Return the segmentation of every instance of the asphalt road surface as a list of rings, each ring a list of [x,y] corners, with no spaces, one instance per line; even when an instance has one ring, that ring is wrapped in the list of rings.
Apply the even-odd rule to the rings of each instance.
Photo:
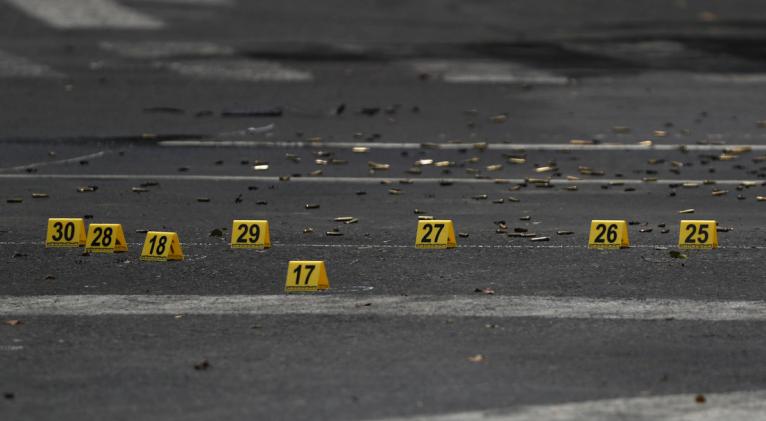
[[[0,418],[10,420],[150,419],[527,420],[552,419],[764,419],[766,412],[766,292],[763,273],[766,233],[761,220],[766,204],[766,51],[765,10],[758,1],[704,1],[340,2],[209,0],[0,0]],[[100,254],[44,246],[46,223],[51,217],[83,217],[86,223],[120,223],[125,230],[128,253]],[[330,289],[309,295],[283,293],[289,260],[324,260]],[[182,262],[144,262],[138,258],[147,230],[177,231],[186,257]],[[458,248],[422,251],[414,246],[418,216],[454,221]],[[631,248],[595,251],[586,247],[592,219],[626,219]],[[273,248],[235,251],[229,247],[232,219],[267,219]],[[682,219],[717,220],[719,249],[678,250],[679,224]]]

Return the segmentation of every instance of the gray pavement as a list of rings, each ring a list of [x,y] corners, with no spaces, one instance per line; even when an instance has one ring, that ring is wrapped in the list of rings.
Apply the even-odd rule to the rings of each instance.
[[[766,235],[759,218],[766,203],[766,119],[761,108],[766,66],[763,60],[763,9],[757,1],[641,2],[550,1],[544,2],[261,2],[202,0],[69,0],[66,7],[52,0],[0,1],[0,317],[0,417],[4,419],[411,419],[423,415],[520,420],[558,416],[562,419],[694,419],[763,417],[764,364],[762,264]],[[122,223],[128,244],[128,253],[83,255],[81,249],[45,249],[45,226],[49,217],[84,217],[89,222]],[[282,295],[287,264],[292,259],[325,260],[331,289],[308,297]],[[720,249],[683,252],[685,258],[673,257],[681,219],[717,219]],[[453,220],[460,236],[455,250],[417,250],[414,244],[418,214]],[[146,229],[178,231],[186,257],[183,262],[149,263],[138,260]],[[232,219],[269,219],[273,248],[261,251],[228,248]],[[601,251],[586,248],[591,219],[629,220],[630,249]],[[549,238],[538,243],[497,231],[500,226]],[[355,225],[333,221],[342,215],[359,218]],[[545,187],[529,179],[551,179]]]

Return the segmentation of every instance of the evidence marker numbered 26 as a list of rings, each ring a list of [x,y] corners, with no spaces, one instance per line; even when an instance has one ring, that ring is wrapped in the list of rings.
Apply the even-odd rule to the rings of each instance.
[[[266,249],[271,247],[269,224],[267,220],[234,220],[232,224],[230,246],[237,249]]]
[[[86,240],[84,220],[81,218],[49,218],[47,228],[45,246],[58,248],[67,247],[80,247],[85,245]]]
[[[456,248],[457,244],[455,235],[454,226],[452,220],[422,220],[418,222],[416,238],[416,248],[427,249],[439,249]]]
[[[592,220],[591,223],[588,243],[588,247],[596,249],[617,249],[629,247],[629,240],[626,220]]]

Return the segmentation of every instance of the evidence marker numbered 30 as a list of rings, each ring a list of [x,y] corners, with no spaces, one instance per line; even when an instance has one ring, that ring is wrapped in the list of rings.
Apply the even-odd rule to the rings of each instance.
[[[84,246],[86,242],[85,227],[83,218],[49,218],[47,226],[45,246],[50,247],[62,248],[67,247],[79,247]]]
[[[236,249],[266,249],[271,247],[269,224],[267,220],[234,220],[232,224],[230,246]]]
[[[127,244],[121,224],[105,223],[94,223],[89,225],[85,248],[86,252],[108,253],[121,252],[128,252]]]
[[[184,256],[177,233],[173,232],[148,231],[144,242],[141,254],[140,259],[144,261],[158,261],[162,262],[170,260],[183,260]]]
[[[588,244],[588,248],[601,249],[614,249],[627,248],[630,244],[628,235],[627,224],[626,220],[592,220],[591,223]]]
[[[422,249],[441,249],[456,248],[457,246],[453,222],[452,220],[422,220],[418,222],[415,246]]]

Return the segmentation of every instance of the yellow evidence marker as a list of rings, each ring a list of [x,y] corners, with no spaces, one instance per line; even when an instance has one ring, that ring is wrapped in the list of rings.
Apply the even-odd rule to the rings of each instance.
[[[230,243],[231,248],[246,249],[265,249],[271,247],[270,239],[269,224],[267,220],[234,220],[232,224],[231,239]]]
[[[48,221],[45,245],[47,247],[80,247],[85,245],[86,241],[84,220],[81,218],[50,218]]]
[[[598,249],[617,249],[630,247],[627,226],[626,220],[592,220],[589,235],[588,247]]]
[[[452,220],[420,220],[418,223],[416,239],[416,248],[427,249],[444,249],[457,247],[457,244]]]
[[[684,249],[713,249],[718,247],[717,232],[717,222],[714,220],[682,220],[680,226],[678,247]]]
[[[156,261],[183,260],[184,256],[177,233],[173,232],[168,232],[148,231],[141,253],[140,259],[144,261]]]
[[[285,285],[285,291],[289,293],[292,292],[312,292],[329,288],[329,282],[324,262],[322,261],[289,261]]]
[[[85,248],[85,252],[99,252],[103,253],[128,252],[127,244],[121,224],[94,223],[89,225],[88,230]]]

